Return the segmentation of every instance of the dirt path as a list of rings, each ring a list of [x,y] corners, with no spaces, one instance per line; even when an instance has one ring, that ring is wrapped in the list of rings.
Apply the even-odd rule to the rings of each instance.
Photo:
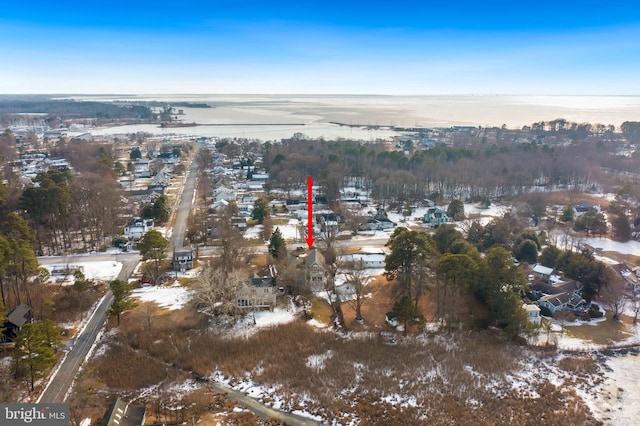
[[[315,426],[328,424],[309,419],[309,418],[275,409],[267,406],[257,400],[242,393],[229,388],[217,382],[208,382],[207,384],[214,392],[225,395],[230,400],[239,402],[242,407],[250,411],[262,419],[276,419],[286,425],[299,426]]]

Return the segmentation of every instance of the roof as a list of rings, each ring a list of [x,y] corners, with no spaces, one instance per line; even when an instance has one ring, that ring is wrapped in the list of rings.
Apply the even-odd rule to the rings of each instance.
[[[554,268],[547,267],[540,264],[535,264],[532,271],[535,273],[545,275],[552,275],[554,271]]]
[[[272,277],[260,277],[255,274],[250,278],[250,283],[252,286],[259,287],[274,287],[276,283],[275,284],[275,279]]]
[[[7,317],[8,321],[17,326],[21,327],[29,320],[30,314],[30,305],[22,304],[17,307],[10,313],[9,313]]]
[[[143,425],[145,420],[146,408],[143,406],[138,406],[132,405],[119,398],[118,398],[107,410],[103,419],[103,426],[139,426]]]
[[[308,254],[308,255],[306,259],[306,264],[308,267],[316,263],[324,267],[325,263],[325,260],[322,254],[315,248]]]
[[[178,256],[193,255],[193,250],[189,248],[182,247],[180,248],[176,248],[174,251],[174,257]]]
[[[581,290],[584,286],[581,282],[575,280],[572,280],[568,281],[561,281],[553,284],[552,286],[559,289],[564,291],[565,292],[573,292]]]
[[[571,298],[571,295],[568,293],[563,293],[559,294],[553,295],[548,295],[541,298],[538,302],[547,302],[557,308],[563,306],[567,304]]]
[[[552,295],[566,292],[562,289],[546,283],[539,282],[536,282],[530,285],[531,290],[547,295]]]
[[[573,305],[578,305],[583,300],[580,296],[574,295],[570,293],[560,293],[562,294],[544,296],[538,301],[540,302],[547,301],[556,308],[564,306],[568,304]]]

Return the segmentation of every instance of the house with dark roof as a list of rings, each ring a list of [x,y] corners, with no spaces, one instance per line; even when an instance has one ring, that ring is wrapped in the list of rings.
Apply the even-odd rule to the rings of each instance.
[[[171,269],[174,271],[178,271],[183,272],[187,270],[193,269],[194,263],[194,251],[189,248],[182,247],[175,250],[174,251],[171,263]]]
[[[323,255],[314,246],[306,258],[306,273],[307,283],[312,291],[320,291],[324,289],[326,284],[326,264]]]
[[[145,424],[146,412],[146,407],[133,405],[124,401],[118,397],[114,403],[112,403],[105,413],[103,419],[102,426],[141,426]]]
[[[243,308],[253,308],[260,309],[267,308],[271,310],[275,307],[277,294],[276,281],[274,277],[260,277],[255,274],[248,279],[248,285],[244,286],[240,286],[236,294],[236,302],[238,307]]]
[[[568,280],[552,283],[554,284],[536,283],[530,286],[532,292],[536,292],[541,296],[537,304],[542,308],[547,308],[552,315],[557,311],[564,309],[577,310],[586,302],[582,297],[582,293],[584,286],[581,282],[574,280]]]
[[[580,217],[590,210],[592,209],[599,213],[601,210],[600,206],[596,204],[588,202],[583,202],[579,204],[574,206],[573,207],[575,212],[575,216],[576,218]]]
[[[577,295],[569,293],[562,293],[558,294],[554,294],[545,296],[541,298],[538,302],[540,307],[545,307],[553,314],[557,311],[567,308],[573,310],[577,309],[585,302],[583,298]]]
[[[450,219],[445,211],[437,207],[431,207],[427,209],[427,210],[423,218],[423,223],[430,225],[438,225],[450,222]]]
[[[12,342],[17,336],[24,324],[31,322],[31,309],[29,305],[25,304],[21,304],[8,314],[4,325],[5,329],[2,335],[2,342]]]

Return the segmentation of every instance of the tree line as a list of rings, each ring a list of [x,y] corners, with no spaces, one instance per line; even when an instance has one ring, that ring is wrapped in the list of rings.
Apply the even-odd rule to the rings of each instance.
[[[467,135],[447,144],[438,144],[431,148],[407,153],[390,148],[389,144],[383,142],[363,143],[349,140],[331,141],[304,139],[285,140],[282,144],[264,144],[264,157],[272,182],[269,187],[282,189],[286,192],[303,187],[307,175],[312,175],[322,187],[330,202],[337,199],[339,189],[347,183],[355,182],[372,190],[374,198],[389,205],[420,202],[427,198],[437,201],[454,198],[477,200],[522,194],[534,187],[550,189],[561,186],[586,190],[611,180],[601,168],[611,166],[616,167],[620,161],[616,153],[622,141],[604,138],[578,140],[570,144],[554,145],[536,142],[514,142],[514,132],[489,137]],[[637,158],[627,158],[625,168],[630,170],[639,166]]]

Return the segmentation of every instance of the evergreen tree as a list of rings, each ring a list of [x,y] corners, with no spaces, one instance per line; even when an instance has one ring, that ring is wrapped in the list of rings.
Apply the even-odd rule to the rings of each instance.
[[[286,243],[278,227],[272,233],[268,247],[269,254],[275,259],[279,259],[283,254],[286,250]]]
[[[137,246],[145,261],[152,261],[153,275],[156,279],[159,277],[162,266],[162,261],[166,258],[169,241],[163,237],[159,231],[155,230],[152,230],[147,232]],[[153,284],[156,284],[155,279]]]
[[[268,202],[265,198],[259,198],[254,202],[254,206],[251,214],[251,218],[261,223],[262,223],[264,219],[270,216],[270,210]]]
[[[449,205],[447,209],[447,216],[451,218],[455,221],[459,221],[464,219],[465,215],[464,209],[464,205],[462,201],[458,199],[452,201]]]
[[[27,323],[21,329],[15,341],[14,358],[16,376],[24,375],[28,378],[31,391],[34,391],[34,384],[35,380],[43,375],[45,371],[53,366],[55,362],[55,350],[49,343],[46,338],[41,329],[37,324]]]
[[[567,206],[564,206],[560,220],[564,222],[571,222],[574,220],[575,216],[575,212],[574,208],[570,205],[565,205]]]
[[[411,298],[407,295],[403,295],[400,300],[395,303],[392,310],[393,313],[400,323],[402,323],[404,328],[404,335],[407,335],[408,327],[410,325],[418,324],[424,320],[419,312],[415,306]]]
[[[130,298],[132,291],[131,287],[127,282],[118,279],[111,281],[110,286],[114,299],[108,311],[108,316],[117,316],[117,324],[120,325],[120,317],[123,312],[136,306],[135,301]]]

